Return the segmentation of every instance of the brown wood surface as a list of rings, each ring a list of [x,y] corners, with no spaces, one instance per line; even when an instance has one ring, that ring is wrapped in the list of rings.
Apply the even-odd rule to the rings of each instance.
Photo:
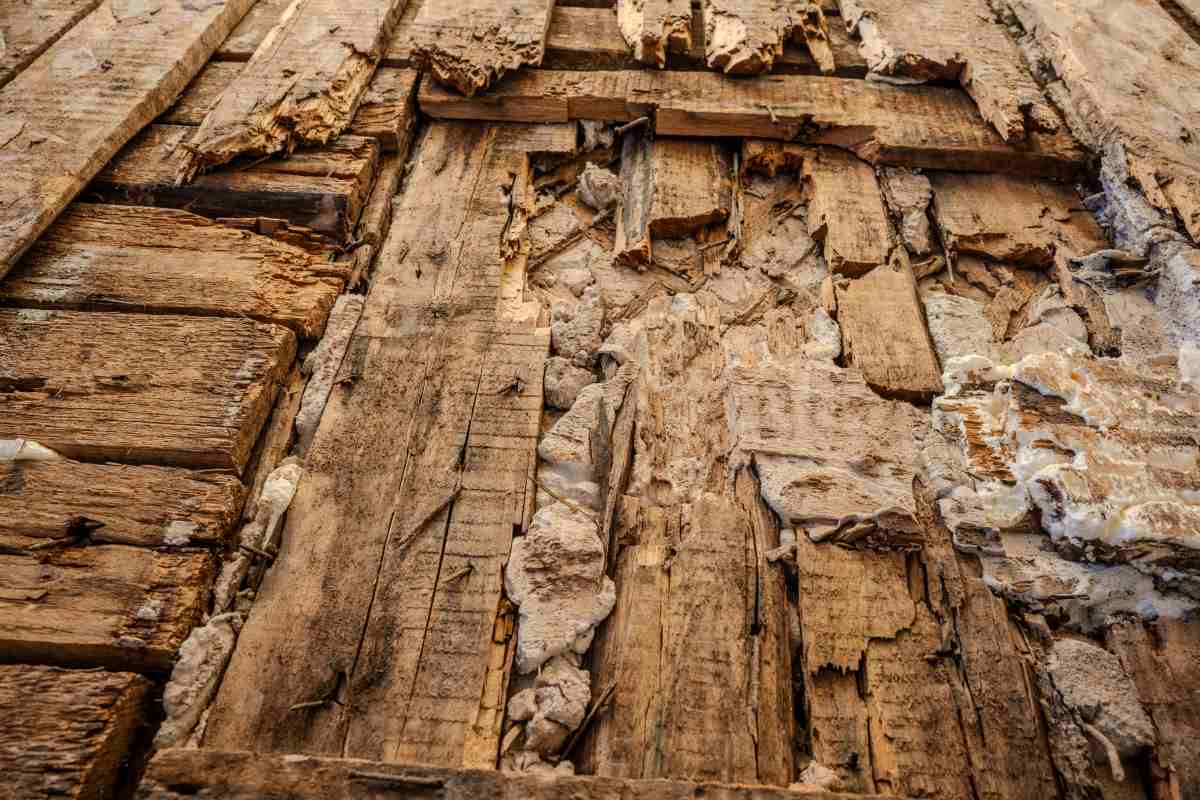
[[[253,0],[227,0],[197,6],[186,0],[165,0],[152,11],[124,0],[106,0],[0,91],[0,200],[0,276],[6,273],[66,206],[140,128],[166,109],[250,6]]]
[[[295,336],[285,328],[248,320],[132,314],[105,314],[36,310],[0,310],[0,438],[28,438],[70,457],[88,461],[107,460],[241,471],[295,353]]]
[[[70,670],[41,666],[14,665],[0,667],[0,706],[6,723],[0,731],[0,793],[10,800],[41,800],[50,796],[74,800],[104,800],[116,784],[129,747],[138,727],[148,722],[151,683],[138,675],[92,670]]]
[[[690,0],[617,0],[616,17],[619,31],[637,61],[660,68],[666,67],[668,51],[676,53],[687,52],[691,45],[692,11]],[[597,14],[595,18],[604,19],[604,15]],[[551,24],[552,30],[556,21],[552,17]]]
[[[834,58],[829,46],[829,30],[819,4],[808,0],[780,4],[771,0],[701,0],[701,14],[704,28],[705,60],[710,68],[731,74],[756,74],[770,71],[783,50],[785,41],[794,38],[807,45],[821,72],[834,72]]]
[[[833,148],[818,148],[805,158],[803,174],[807,192],[809,229],[816,239],[823,242],[825,259],[832,273],[849,277],[861,276],[887,261],[892,248],[892,235],[878,180],[872,167],[852,154]]]
[[[79,21],[98,6],[101,0],[51,0],[34,5],[26,0],[4,0],[0,5],[0,40],[5,44],[0,49],[0,87],[6,84]]]

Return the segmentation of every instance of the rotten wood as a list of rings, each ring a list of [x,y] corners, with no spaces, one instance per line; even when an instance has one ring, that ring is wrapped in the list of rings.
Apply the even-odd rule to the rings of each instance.
[[[706,63],[710,68],[731,74],[756,74],[770,71],[788,39],[793,38],[805,44],[822,73],[832,73],[836,67],[829,41],[829,28],[820,4],[811,0],[781,3],[770,0],[751,0],[747,3],[730,0],[702,0],[701,7],[703,19]]]
[[[6,84],[83,18],[100,4],[100,0],[51,0],[33,5],[25,0],[4,0],[0,5],[0,87]]]
[[[692,10],[690,0],[617,0],[617,23],[622,37],[632,50],[637,61],[660,68],[666,67],[668,53],[686,53],[691,46]]]
[[[833,148],[818,148],[805,158],[803,173],[808,203],[808,224],[810,232],[816,240],[823,242],[825,258],[831,273],[847,277],[858,277],[887,262],[892,246],[892,235],[879,184],[873,167],[853,155]]]

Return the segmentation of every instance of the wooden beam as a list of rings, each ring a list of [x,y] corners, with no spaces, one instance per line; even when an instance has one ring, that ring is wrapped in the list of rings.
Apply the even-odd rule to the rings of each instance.
[[[86,531],[89,541],[147,547],[217,545],[225,543],[235,529],[246,493],[240,481],[231,475],[159,467],[80,463],[66,460],[0,462],[0,485],[7,489],[0,493],[0,550],[22,550],[34,545],[66,544]]]
[[[207,608],[209,591],[216,572],[217,556],[209,553],[167,553],[139,547],[81,544],[17,555],[0,553],[0,660],[78,666],[96,666],[141,672],[170,670],[178,649]]]
[[[5,412],[0,419],[0,438],[30,438],[64,455],[81,460],[148,463],[241,471],[296,350],[295,336],[285,328],[246,320],[133,314],[104,314],[35,310],[0,310],[0,384],[5,394]]]
[[[73,203],[0,286],[0,302],[29,308],[103,310],[246,317],[287,326],[306,337],[318,336],[346,277],[348,268],[261,235],[224,226],[188,212],[167,209]]]
[[[771,76],[747,83],[713,73],[656,71],[574,72],[536,70],[514,75],[483,97],[465,98],[432,84],[423,84],[418,98],[422,111],[435,118],[536,122],[562,122],[574,119],[629,121],[643,115],[652,115],[658,135],[706,137],[744,137],[838,145],[873,164],[1060,177],[1075,175],[1083,166],[1086,152],[1065,132],[1032,134],[1022,143],[1006,143],[979,115],[972,101],[960,90],[935,87],[897,87],[856,80],[799,76]]]
[[[6,720],[5,731],[0,737],[0,793],[10,800],[40,800],[50,796],[86,800],[99,800],[109,796],[118,781],[138,728],[147,722],[150,710],[151,683],[134,674],[71,670],[41,666],[15,665],[0,667],[0,711]]]
[[[134,140],[103,170],[89,189],[105,201],[136,205],[180,208],[212,218],[262,217],[285,220],[291,224],[308,228],[339,242],[348,242],[369,191],[378,162],[378,145],[373,139],[345,136],[324,148],[298,151],[286,160],[257,163],[242,169],[229,169],[203,175],[187,185],[175,184],[171,158],[194,128],[170,125],[152,125]]]
[[[139,800],[188,800],[200,791],[207,800],[232,800],[280,792],[295,800],[352,800],[369,797],[379,800],[397,800],[427,795],[442,800],[475,800],[479,798],[538,800],[689,800],[701,796],[711,800],[888,800],[880,796],[847,795],[838,793],[791,791],[778,787],[654,780],[642,781],[586,776],[556,776],[550,781],[542,774],[444,768],[346,759],[226,752],[204,748],[160,751],[150,764],[137,796]]]
[[[0,50],[0,87],[5,85],[72,27],[100,4],[100,0],[50,0],[33,5],[23,0],[3,0],[0,4],[0,41],[4,42]]]
[[[190,139],[175,165],[177,175],[189,181],[199,172],[243,155],[267,155],[292,150],[303,144],[329,144],[348,128],[406,0],[294,0],[231,86],[220,97]]]
[[[852,154],[833,148],[813,149],[804,160],[803,174],[808,204],[808,227],[815,239],[823,242],[825,258],[830,271],[835,274],[850,277],[860,276],[885,263],[892,248],[892,234],[880,187],[873,168]]]
[[[0,90],[0,195],[6,198],[0,212],[0,274],[1,278],[64,208],[139,129],[167,108],[251,5],[253,0],[225,0],[197,5],[186,0],[164,0],[152,10],[114,0],[107,0],[50,47],[43,55]]]

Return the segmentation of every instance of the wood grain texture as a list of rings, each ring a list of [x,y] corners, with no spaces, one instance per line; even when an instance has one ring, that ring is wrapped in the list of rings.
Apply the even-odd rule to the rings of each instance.
[[[183,186],[173,181],[172,158],[194,128],[174,125],[151,125],[134,140],[101,172],[90,188],[103,201],[136,205],[172,207],[215,218],[261,217],[284,220],[291,224],[305,227],[341,242],[348,241],[371,185],[377,165],[379,146],[374,139],[346,136],[323,148],[298,151],[283,161],[265,161],[239,169],[229,169],[203,175]]]
[[[656,138],[653,145],[653,193],[649,221],[651,233],[657,237],[672,238],[688,235],[706,226],[727,219],[732,205],[732,164],[720,144],[710,141],[669,138]]]
[[[25,0],[4,0],[0,5],[0,41],[3,45],[0,49],[0,87],[6,84],[79,21],[99,5],[100,0],[51,0],[33,5]]]
[[[0,438],[29,437],[66,456],[89,461],[103,460],[242,470],[295,352],[295,337],[288,329],[247,320],[131,314],[104,314],[35,310],[1,310],[0,315]]]
[[[87,544],[42,550],[26,555],[0,554],[0,660],[79,666],[96,666],[141,672],[170,670],[181,644],[206,610],[217,559],[209,552],[167,553],[139,547]]]
[[[578,118],[628,122],[642,115],[652,115],[658,135],[701,137],[745,137],[835,145],[850,150],[871,164],[1020,174],[1030,176],[1068,177],[1077,173],[1084,163],[1084,150],[1064,129],[1053,134],[1033,133],[1022,142],[1006,143],[984,119],[962,90],[927,86],[899,87],[858,80],[780,74],[749,82],[705,72],[613,71],[576,72],[533,70],[514,75],[483,97],[465,98],[430,82],[422,85],[419,95],[420,109],[434,118],[534,122],[563,122]]]
[[[808,227],[815,239],[823,242],[825,259],[832,273],[848,277],[858,277],[887,262],[892,246],[892,234],[879,183],[872,167],[852,154],[832,148],[818,148],[805,158],[803,173],[808,203]]]
[[[213,55],[213,60],[245,62],[249,61],[258,47],[276,25],[283,14],[291,4],[292,0],[257,0],[229,36],[223,41],[218,49]]]
[[[730,74],[756,74],[770,71],[783,50],[785,41],[793,38],[807,45],[821,72],[830,74],[835,68],[833,55],[829,45],[829,34],[823,11],[818,3],[805,0],[783,3],[772,0],[703,0],[701,4],[704,33],[706,63],[710,68]]]
[[[51,542],[67,543],[86,529],[89,541],[150,547],[223,544],[234,531],[246,493],[240,481],[230,475],[157,467],[58,461],[20,461],[0,463],[0,549],[16,550]]]
[[[632,50],[634,58],[640,62],[660,68],[666,67],[668,51],[676,53],[687,52],[691,45],[692,11],[690,0],[618,0],[616,11],[618,28],[622,37]]]
[[[41,666],[12,665],[0,667],[0,706],[7,722],[0,734],[0,791],[11,800],[41,800],[50,796],[79,800],[103,800],[112,790],[137,728],[147,721],[151,683],[138,675],[91,670],[70,670]]]
[[[187,0],[165,0],[152,11],[131,0],[107,0],[48,49],[43,55],[0,90],[0,198],[0,276],[7,272],[65,207],[138,130],[167,108],[251,5],[252,0],[216,0],[195,4]]]
[[[231,86],[223,92],[198,129],[190,136],[175,166],[177,176],[188,181],[201,171],[245,155],[269,155],[280,152],[291,152],[302,144],[328,144],[348,128],[406,1],[330,0],[293,0]]]
[[[399,800],[404,797],[437,800],[475,800],[482,797],[503,800],[687,800],[701,796],[715,800],[873,800],[859,795],[820,792],[803,794],[776,787],[683,782],[660,780],[641,781],[581,776],[546,780],[545,776],[488,770],[460,770],[349,759],[309,758],[199,749],[160,751],[152,761],[137,796],[138,800],[190,800],[202,795],[207,800],[239,800],[278,792],[296,800]]]
[[[77,203],[70,206],[0,286],[0,301],[29,308],[103,310],[243,317],[285,325],[307,338],[319,335],[345,279],[346,268],[264,236],[224,226],[188,212],[167,209]]]

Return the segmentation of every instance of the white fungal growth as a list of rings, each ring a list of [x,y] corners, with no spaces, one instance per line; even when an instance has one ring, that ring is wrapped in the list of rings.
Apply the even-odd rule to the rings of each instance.
[[[35,441],[23,438],[0,439],[0,461],[47,461],[62,459],[59,454]]]

